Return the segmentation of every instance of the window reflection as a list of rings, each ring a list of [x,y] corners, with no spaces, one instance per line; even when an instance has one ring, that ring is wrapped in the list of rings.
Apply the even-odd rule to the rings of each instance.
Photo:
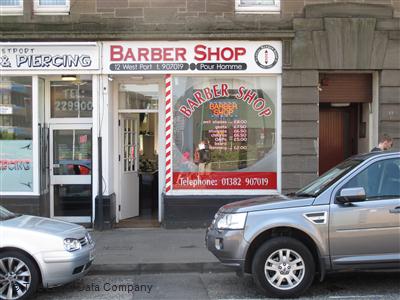
[[[67,185],[54,185],[54,216],[91,216],[92,212],[92,189],[91,185],[78,185],[71,184]]]
[[[250,168],[263,160],[264,170],[276,171],[276,160],[275,153],[270,153],[275,146],[275,119],[276,77],[249,78],[245,79],[219,78],[175,77],[173,86],[174,110],[174,144],[176,148],[174,152],[174,170],[185,172],[190,171],[235,171]],[[264,160],[269,155],[270,159]]]
[[[73,82],[59,81],[51,81],[51,118],[83,118],[92,117],[93,104],[92,93],[92,80],[78,80]]]
[[[54,154],[53,163],[54,175],[91,175],[92,171],[92,135],[91,130],[54,130]]]

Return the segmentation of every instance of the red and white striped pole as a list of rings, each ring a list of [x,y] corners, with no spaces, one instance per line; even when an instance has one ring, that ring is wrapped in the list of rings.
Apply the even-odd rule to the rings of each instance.
[[[172,112],[173,114],[172,107],[172,76],[169,74],[165,76],[166,92],[166,103],[165,107],[166,113],[166,123],[165,121],[166,129],[166,181],[165,188],[166,194],[170,191],[172,187]]]

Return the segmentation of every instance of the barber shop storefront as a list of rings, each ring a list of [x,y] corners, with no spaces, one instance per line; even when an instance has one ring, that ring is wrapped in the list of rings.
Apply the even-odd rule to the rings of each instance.
[[[108,107],[114,108],[107,122],[112,128],[113,137],[109,136],[109,148],[104,151],[109,156],[110,183],[116,193],[117,217],[119,224],[144,225],[150,218],[154,223],[162,222],[168,227],[205,225],[211,211],[223,204],[256,195],[274,194],[281,190],[280,170],[281,166],[280,112],[281,98],[281,42],[227,41],[194,41],[166,42],[103,42],[103,74],[108,78]]]
[[[0,140],[1,154],[1,204],[14,211],[50,217],[90,225],[95,223],[97,197],[101,192],[108,206],[105,218],[116,222],[118,227],[138,227],[159,226],[163,222],[167,227],[204,225],[216,209],[226,203],[256,195],[274,194],[281,191],[281,41],[218,41],[122,42],[73,43],[4,43],[0,44],[1,58]]]
[[[96,145],[93,143],[97,97],[98,93],[96,74],[100,71],[99,58],[99,46],[95,43],[0,43],[1,92],[0,103],[0,204],[16,212],[53,217],[79,223],[90,224],[93,220],[93,200],[95,193],[93,182],[94,161],[96,157]]]

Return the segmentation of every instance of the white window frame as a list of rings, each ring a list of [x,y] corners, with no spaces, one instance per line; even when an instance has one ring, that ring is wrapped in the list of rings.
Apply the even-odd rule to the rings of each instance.
[[[276,14],[280,13],[281,6],[280,5],[281,0],[275,0],[275,4],[273,5],[263,5],[243,6],[241,4],[241,0],[235,0],[235,11],[236,13],[257,14]]]
[[[70,12],[70,0],[65,0],[67,4],[63,5],[40,5],[40,4],[39,0],[33,0],[34,5],[33,9],[35,14],[38,15],[68,15]]]
[[[19,0],[19,5],[10,6],[8,5],[0,5],[0,15],[7,15],[12,16],[23,15],[23,0]]]

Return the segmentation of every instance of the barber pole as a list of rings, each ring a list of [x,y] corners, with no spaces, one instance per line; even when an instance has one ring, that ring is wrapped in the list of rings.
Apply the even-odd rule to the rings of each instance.
[[[172,186],[172,152],[172,99],[171,84],[171,80],[172,76],[169,74],[165,76],[166,90],[166,107],[165,105],[166,111],[166,152],[166,179],[165,190],[167,194],[170,191]]]

